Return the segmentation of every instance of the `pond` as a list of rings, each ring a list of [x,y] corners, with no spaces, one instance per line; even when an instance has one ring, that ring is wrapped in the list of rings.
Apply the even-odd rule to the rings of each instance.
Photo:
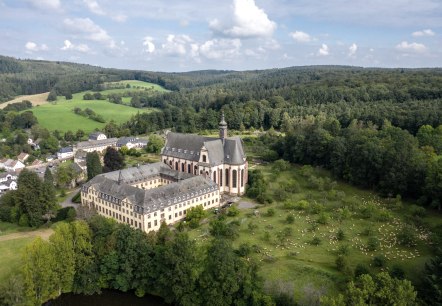
[[[59,298],[45,303],[44,306],[104,306],[102,305],[111,306],[164,306],[168,305],[160,298],[155,296],[147,295],[141,298],[136,297],[133,292],[124,292],[109,290],[103,290],[99,296],[98,294],[89,296],[85,295],[78,295],[70,293],[66,294],[62,294]]]

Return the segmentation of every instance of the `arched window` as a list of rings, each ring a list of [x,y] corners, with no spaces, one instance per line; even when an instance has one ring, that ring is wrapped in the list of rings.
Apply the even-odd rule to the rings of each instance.
[[[203,162],[207,162],[206,155],[201,156],[203,157]]]
[[[167,159],[164,159],[163,161],[167,166]]]
[[[217,175],[216,174],[216,169],[213,173],[213,180],[216,184],[217,181],[216,180],[217,176],[216,178]]]
[[[191,166],[189,163],[187,167],[187,172],[190,173],[191,173]]]
[[[197,175],[198,173],[198,166],[195,165],[194,170],[194,175]]]
[[[225,181],[227,188],[229,185],[229,169],[226,169],[225,172]]]
[[[185,170],[185,164],[183,163],[181,163],[181,172],[184,172]]]
[[[241,187],[245,186],[244,185],[244,169],[242,169],[241,172],[241,178],[240,176],[241,183]]]
[[[178,170],[179,168],[178,163],[179,162],[175,162],[175,170],[179,171]]]
[[[221,169],[219,172],[219,178],[220,186],[223,186],[223,174]]]
[[[172,167],[172,160],[170,160],[169,163],[170,167]]]
[[[235,188],[237,187],[237,170],[233,170],[232,173],[232,187]]]

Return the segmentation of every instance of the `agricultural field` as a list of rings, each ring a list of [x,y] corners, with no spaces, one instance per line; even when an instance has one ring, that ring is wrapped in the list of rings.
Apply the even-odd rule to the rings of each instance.
[[[243,198],[231,209],[238,213],[236,216],[227,216],[226,221],[238,229],[238,236],[233,241],[234,246],[242,252],[259,263],[261,275],[264,279],[267,286],[290,288],[296,297],[301,298],[306,292],[335,293],[357,266],[362,265],[371,272],[376,272],[395,269],[403,272],[408,279],[416,281],[417,272],[423,268],[425,261],[431,257],[431,233],[426,224],[430,221],[432,225],[442,224],[441,218],[429,217],[421,208],[398,199],[381,199],[371,192],[359,189],[343,183],[333,181],[325,170],[288,165],[285,170],[276,169],[273,164],[250,167],[263,172],[267,188],[266,192],[274,202],[270,204],[258,204],[251,199]],[[199,228],[190,231],[190,235],[202,244],[210,238],[210,222],[218,216],[212,212]],[[344,263],[338,270],[336,262],[338,255]]]
[[[105,100],[83,100],[84,94],[94,92],[88,91],[73,94],[72,100],[66,100],[64,96],[59,96],[57,101],[37,106],[31,110],[37,118],[40,125],[51,131],[56,130],[63,132],[70,130],[74,132],[80,128],[87,133],[94,130],[103,128],[108,122],[112,120],[118,124],[125,122],[132,116],[140,112],[150,112],[155,110],[152,108],[134,108],[126,105],[130,103],[130,97],[123,97],[123,104],[115,104]],[[130,84],[131,88],[123,89],[109,89],[99,92],[104,95],[115,93],[121,94],[125,92],[132,91],[150,90],[153,92],[166,91],[163,88],[155,84],[137,81],[121,81],[116,84]],[[83,110],[89,108],[102,117],[106,122],[104,123],[95,121],[86,117],[75,114],[72,110],[77,107]]]
[[[31,102],[33,106],[42,105],[48,103],[47,100],[49,93],[50,92],[45,92],[47,93],[43,93],[31,95],[27,95],[19,96],[14,99],[0,104],[0,109],[2,109],[8,105],[13,103],[22,102],[23,100],[27,100]]]

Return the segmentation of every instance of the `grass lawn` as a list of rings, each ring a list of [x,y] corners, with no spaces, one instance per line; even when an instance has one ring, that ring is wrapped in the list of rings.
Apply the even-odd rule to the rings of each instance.
[[[396,265],[403,269],[407,278],[417,282],[416,276],[423,267],[426,260],[431,257],[430,232],[426,226],[416,226],[412,228],[417,245],[410,247],[399,245],[398,234],[410,223],[409,203],[398,203],[393,200],[380,199],[372,192],[356,188],[347,184],[325,179],[330,177],[328,172],[320,169],[312,169],[308,175],[298,166],[290,165],[287,171],[275,172],[270,165],[252,167],[262,169],[267,182],[267,191],[274,201],[272,204],[262,205],[258,204],[256,209],[241,209],[237,217],[227,217],[227,222],[235,222],[239,224],[239,237],[234,240],[233,245],[237,248],[246,243],[252,250],[250,257],[259,263],[261,276],[268,282],[284,282],[293,287],[295,296],[302,296],[304,290],[311,288],[324,292],[334,293],[345,280],[345,273],[337,270],[335,261],[338,255],[343,252],[348,260],[350,269],[354,270],[357,264],[364,264],[372,273],[390,269]],[[190,235],[200,243],[204,243],[210,238],[208,222],[196,229],[189,231]],[[297,203],[304,199],[308,205],[303,208],[287,208],[284,203]],[[377,256],[383,256],[386,261],[385,267],[375,267],[373,259]],[[369,240],[377,240],[377,245],[374,250],[369,250]],[[431,224],[442,224],[440,214],[436,221],[431,217]],[[316,186],[318,177],[325,181],[321,187]],[[343,230],[344,239],[338,240],[338,230]],[[286,221],[287,215],[293,215],[293,224]],[[267,214],[269,209],[274,209],[274,215]],[[215,218],[215,214],[209,214],[209,220]],[[241,201],[254,202],[244,197]],[[424,225],[430,218],[423,217]],[[367,212],[366,207],[372,209],[372,213]],[[315,239],[318,245],[314,244]]]
[[[27,244],[29,244],[35,237],[29,237],[27,238],[23,238],[4,241],[0,241],[0,283],[2,283],[8,279],[11,274],[17,271],[20,267],[22,253]]]
[[[0,221],[0,236],[16,232],[26,231],[30,231],[32,229],[28,227],[22,227],[16,224],[11,223],[7,222]]]
[[[116,93],[123,93],[129,91],[136,91],[153,92],[151,93],[160,92],[168,92],[170,91],[166,89],[159,85],[152,83],[134,80],[122,80],[124,81],[115,82],[111,82],[105,83],[105,86],[108,86],[109,89],[102,91],[103,94]],[[112,85],[113,86],[121,87],[121,85],[125,86],[129,83],[130,87],[131,88],[125,88],[111,89]]]

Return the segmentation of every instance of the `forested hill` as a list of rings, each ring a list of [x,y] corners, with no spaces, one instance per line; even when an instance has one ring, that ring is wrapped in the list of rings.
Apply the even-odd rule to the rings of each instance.
[[[189,132],[216,127],[216,120],[213,115],[223,110],[229,118],[229,126],[235,129],[246,128],[270,128],[281,129],[284,121],[284,116],[292,118],[323,114],[337,118],[342,126],[348,126],[353,119],[371,122],[380,126],[386,118],[394,125],[415,133],[421,125],[428,124],[434,126],[442,124],[442,68],[422,69],[382,69],[342,66],[310,66],[248,71],[221,71],[209,70],[180,73],[171,73],[110,69],[87,65],[62,62],[23,60],[0,56],[0,101],[5,101],[18,95],[39,93],[54,90],[60,95],[89,90],[98,90],[102,82],[132,79],[155,83],[173,91],[152,97],[136,97],[142,101],[141,106],[153,106],[164,110],[177,107],[184,111],[182,119],[172,121],[175,129]],[[182,127],[179,122],[186,122]]]

